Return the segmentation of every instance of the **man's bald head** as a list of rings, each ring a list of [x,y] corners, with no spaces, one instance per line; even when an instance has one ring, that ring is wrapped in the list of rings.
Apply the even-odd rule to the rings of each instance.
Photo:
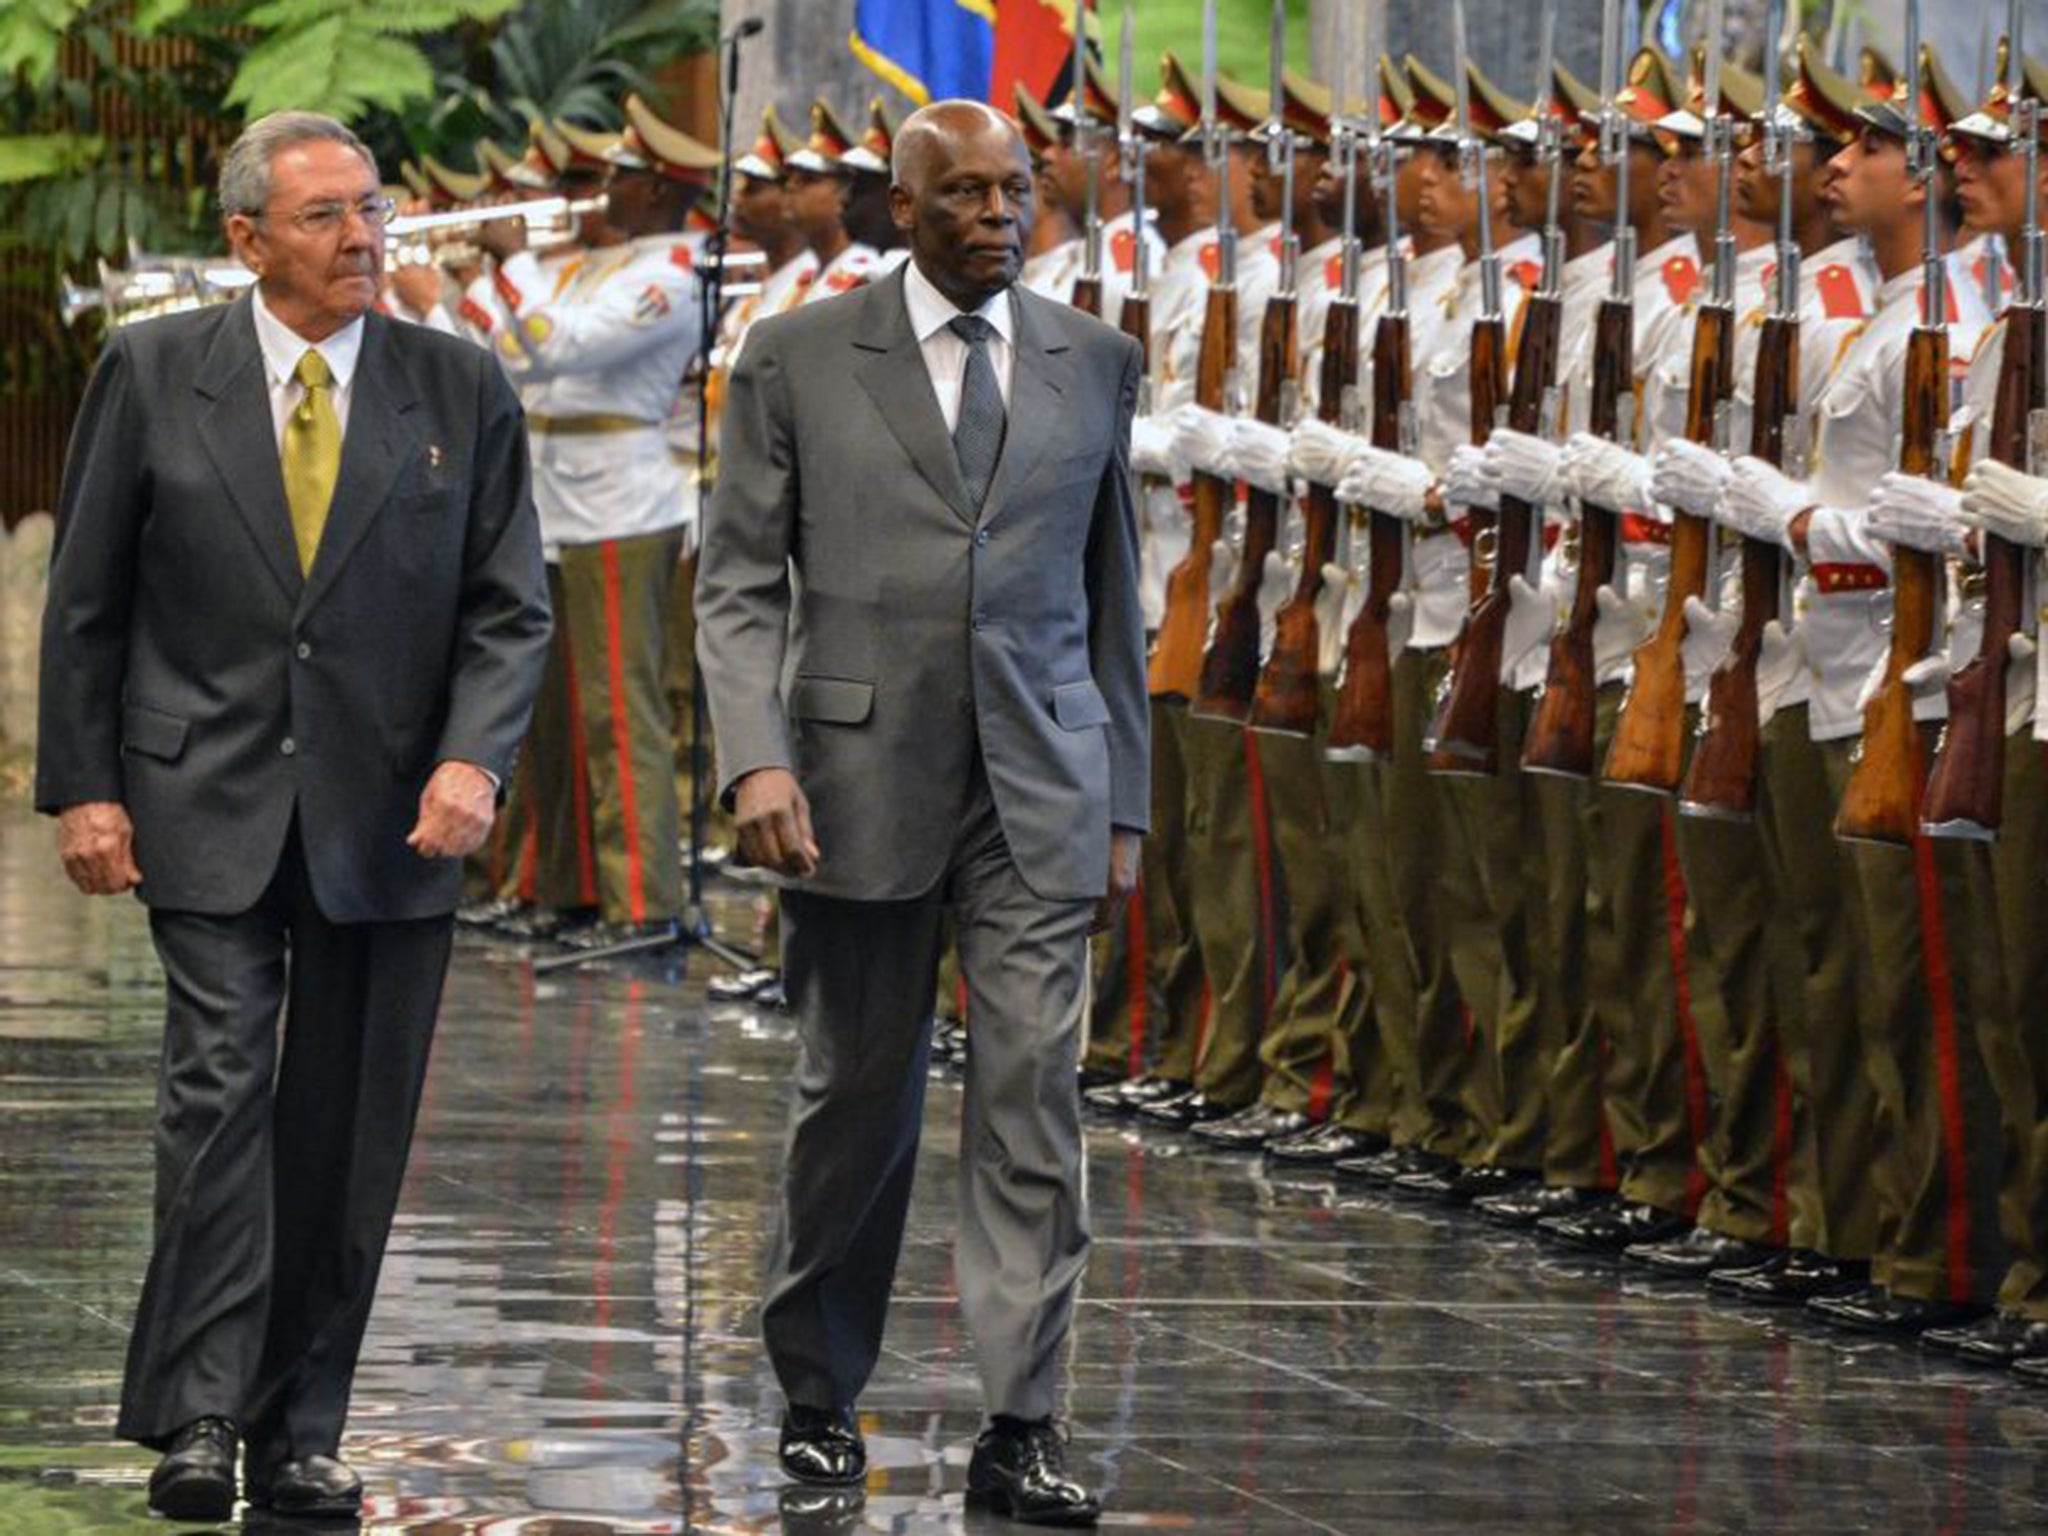
[[[960,308],[972,311],[1015,282],[1021,270],[1034,207],[1031,159],[1022,133],[1010,118],[983,103],[951,99],[924,107],[905,120],[894,141],[889,209],[896,226],[906,232],[918,270]]]
[[[993,136],[999,142],[1012,142],[1028,164],[1028,149],[1014,120],[993,107],[970,99],[949,99],[929,104],[913,112],[900,127],[893,142],[891,161],[892,181],[910,187],[932,176],[934,167],[944,163],[966,142]]]

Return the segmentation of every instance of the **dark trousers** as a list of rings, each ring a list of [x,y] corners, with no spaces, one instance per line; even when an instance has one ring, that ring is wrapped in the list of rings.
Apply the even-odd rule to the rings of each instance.
[[[451,918],[346,925],[328,922],[315,903],[294,827],[273,880],[253,908],[227,917],[153,909],[150,925],[167,980],[167,1019],[158,1090],[154,1247],[130,1343],[118,1433],[160,1450],[177,1429],[199,1416],[216,1415],[238,1422],[249,1441],[252,1467],[338,1449],[358,1354],[404,1172],[451,943]]]

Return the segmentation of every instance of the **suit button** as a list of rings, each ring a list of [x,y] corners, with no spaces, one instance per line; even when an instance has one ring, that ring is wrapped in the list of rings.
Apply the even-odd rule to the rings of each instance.
[[[281,754],[288,757],[295,755],[297,748],[295,740],[289,736],[282,740],[279,749]]]
[[[295,646],[295,654],[297,658],[302,661],[309,659],[312,654],[312,648],[310,644],[302,641]]]
[[[989,541],[989,534],[984,530],[977,530],[974,541],[977,547],[986,547]]]

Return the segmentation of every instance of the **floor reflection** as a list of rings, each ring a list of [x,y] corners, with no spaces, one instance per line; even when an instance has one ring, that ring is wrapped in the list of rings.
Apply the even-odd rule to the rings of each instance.
[[[1106,1491],[1114,1526],[1204,1533],[1430,1533],[2003,1532],[2048,1527],[2048,1398],[1885,1346],[1859,1347],[1417,1210],[1135,1131],[1097,1124],[1090,1147],[1098,1247],[1076,1329],[1070,1410],[1074,1463]],[[959,1096],[934,1093],[918,1204],[882,1372],[865,1405],[874,1471],[856,1497],[791,1493],[773,1465],[778,1398],[754,1337],[753,1291],[776,1164],[792,1043],[782,1019],[706,1007],[696,976],[675,961],[540,978],[508,948],[460,948],[408,1185],[359,1379],[348,1450],[372,1492],[362,1532],[445,1536],[893,1532],[908,1536],[1008,1528],[964,1513],[961,1494],[978,1390],[951,1290],[949,1238]],[[71,898],[56,873],[47,824],[0,817],[0,1536],[165,1530],[142,1514],[147,1455],[109,1440],[125,1335],[148,1235],[148,1155],[159,985],[138,908]],[[350,1530],[250,1517],[243,1531]]]

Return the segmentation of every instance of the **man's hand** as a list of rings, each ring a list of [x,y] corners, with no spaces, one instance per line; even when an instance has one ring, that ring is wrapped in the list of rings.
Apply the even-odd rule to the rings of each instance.
[[[528,244],[526,224],[524,218],[499,218],[480,222],[473,237],[475,245],[500,262],[526,249]]]
[[[1103,933],[1110,928],[1124,904],[1136,890],[1139,884],[1143,835],[1134,831],[1113,829],[1111,837],[1108,890],[1097,906],[1090,932]]]
[[[759,768],[740,779],[735,792],[735,813],[742,855],[750,864],[787,876],[807,878],[816,872],[820,857],[807,800],[790,770],[779,768]]]
[[[132,822],[123,805],[115,802],[87,802],[65,808],[58,817],[59,853],[67,875],[81,892],[90,895],[115,895],[135,889],[143,878],[132,854]]]
[[[392,268],[390,276],[391,284],[399,299],[415,313],[426,316],[438,306],[443,296],[443,278],[439,267],[420,264],[405,264]]]
[[[423,858],[460,858],[476,851],[486,841],[496,816],[496,787],[488,774],[472,764],[451,760],[440,763],[421,793],[419,819],[407,838],[407,845]]]

